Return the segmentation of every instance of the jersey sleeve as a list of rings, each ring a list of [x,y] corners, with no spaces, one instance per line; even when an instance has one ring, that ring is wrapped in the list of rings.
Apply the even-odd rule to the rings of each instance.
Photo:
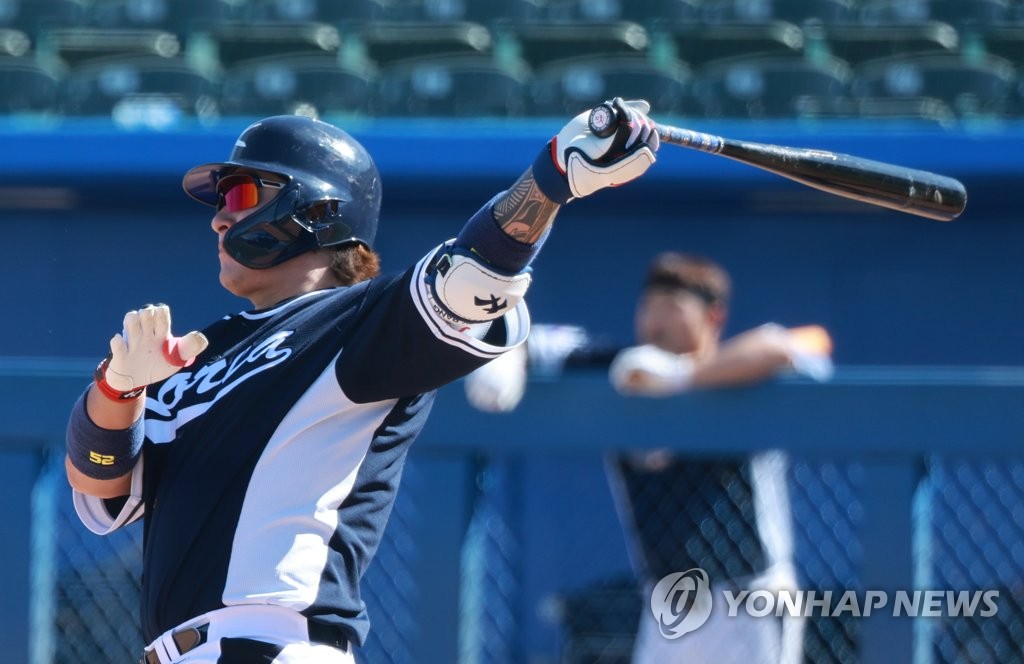
[[[133,468],[132,472],[130,493],[124,501],[109,500],[73,491],[73,502],[76,513],[83,524],[92,532],[99,535],[106,535],[141,518],[144,513],[144,505],[142,497],[142,485],[144,457],[144,452]]]
[[[367,402],[414,395],[433,390],[462,377],[492,359],[525,342],[530,330],[530,320],[525,302],[521,301],[509,312],[485,326],[454,325],[437,313],[431,303],[426,273],[433,251],[400,277],[392,280],[375,280],[368,290],[359,326],[346,343],[335,366],[340,387],[356,402]]]

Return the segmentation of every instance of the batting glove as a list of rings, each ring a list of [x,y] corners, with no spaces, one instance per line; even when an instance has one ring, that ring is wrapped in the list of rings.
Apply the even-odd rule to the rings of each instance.
[[[518,404],[524,395],[527,381],[527,353],[525,344],[508,351],[467,375],[464,382],[465,393],[468,401],[475,408],[483,412],[496,413],[511,412]]]
[[[648,102],[641,100],[624,101],[619,97],[610,102],[621,118],[617,131],[606,138],[597,137],[588,128],[589,110],[576,116],[553,138],[534,164],[534,178],[541,190],[553,201],[563,204],[574,198],[584,197],[604,188],[617,186],[638,178],[655,162],[660,140],[654,124],[646,114],[651,110]]]
[[[609,378],[614,388],[621,394],[625,395],[659,397],[673,395],[689,389],[694,369],[693,361],[690,356],[667,351],[650,344],[623,349],[618,353],[609,368]]]
[[[761,326],[770,334],[778,335],[779,342],[785,350],[789,358],[792,370],[796,373],[810,378],[818,382],[827,382],[832,378],[834,371],[832,357],[832,340],[826,329],[818,325],[809,325],[791,328],[786,328],[772,323]]]
[[[129,312],[124,316],[122,333],[115,335],[110,342],[110,354],[96,370],[96,384],[105,395],[117,401],[131,400],[140,396],[147,385],[164,380],[184,367],[191,365],[196,357],[207,347],[208,341],[204,335],[196,330],[181,337],[172,336],[170,310],[166,305],[150,305],[140,310]]]

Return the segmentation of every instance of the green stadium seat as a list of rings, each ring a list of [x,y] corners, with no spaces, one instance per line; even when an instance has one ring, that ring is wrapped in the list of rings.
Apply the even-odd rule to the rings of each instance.
[[[676,57],[695,67],[713,61],[736,57],[748,57],[758,55],[766,57],[787,56],[799,56],[804,52],[805,38],[803,30],[792,22],[774,21],[747,24],[733,23],[709,25],[705,24],[679,24],[662,27],[673,46]]]
[[[634,55],[646,53],[650,44],[649,34],[641,24],[630,21],[594,22],[579,22],[565,23],[545,21],[520,23],[507,26],[507,31],[500,36],[515,45],[521,58],[535,69],[547,63],[567,58],[591,55]]]
[[[335,114],[358,115],[366,114],[370,111],[369,101],[374,91],[376,76],[374,71],[368,67],[354,68],[341,65],[336,57],[328,55],[301,55],[259,57],[240,62],[225,71],[220,89],[220,113],[226,116],[263,116],[298,113],[318,117]]]
[[[382,68],[374,104],[374,114],[384,116],[406,116],[475,118],[482,117],[515,117],[524,115],[526,110],[526,88],[528,76],[525,71],[512,69],[499,64],[490,56],[470,54],[415,58],[411,60],[393,62]]]
[[[588,56],[551,62],[535,72],[530,85],[530,110],[532,115],[561,117],[573,115],[615,96],[621,96],[627,99],[647,99],[659,116],[684,113],[686,109],[688,87],[691,75],[690,68],[681,62],[654,65],[646,56]]]
[[[58,69],[44,67],[30,57],[0,56],[0,113],[5,115],[20,114],[42,114],[56,111],[58,93],[62,72]]]
[[[828,99],[848,96],[852,72],[848,64],[840,60],[834,59],[813,62],[801,57],[758,57],[731,58],[709,63],[695,70],[692,88],[693,96],[702,114],[709,118],[727,118],[760,119],[797,117],[801,102],[806,98]]]
[[[957,54],[884,58],[868,61],[857,66],[851,88],[855,96],[877,98],[883,97],[896,98],[928,97],[944,101],[959,117],[1002,116],[1014,112],[1017,78],[1015,69],[1009,61],[993,56],[980,59],[966,60]]]
[[[330,24],[319,22],[289,23],[250,23],[242,21],[232,21],[212,24],[192,35],[193,39],[206,41],[214,53],[211,57],[222,66],[230,67],[241,61],[259,57],[267,57],[275,55],[308,54],[337,54],[341,46],[342,37],[338,28]]]
[[[63,80],[59,95],[59,105],[62,112],[70,116],[105,116],[128,122],[140,122],[157,121],[173,124],[183,118],[208,117],[216,114],[216,99],[218,95],[218,81],[190,65],[182,58],[165,58],[157,56],[113,56],[85,62],[70,69]]]
[[[894,56],[914,56],[925,53],[946,54],[957,52],[962,44],[959,32],[950,24],[937,21],[926,21],[919,24],[888,24],[875,26],[846,24],[808,28],[806,34],[810,36],[819,34],[832,55],[853,64],[876,58]]]
[[[382,67],[396,61],[420,57],[433,57],[443,55],[486,55],[491,53],[493,45],[491,30],[476,22],[460,21],[427,23],[414,21],[376,21],[364,24],[354,33],[368,59]]]

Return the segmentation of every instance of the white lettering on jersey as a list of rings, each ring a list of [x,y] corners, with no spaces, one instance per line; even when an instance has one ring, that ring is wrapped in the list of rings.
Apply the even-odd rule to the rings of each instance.
[[[172,442],[176,435],[177,428],[206,412],[214,403],[244,381],[285,361],[292,353],[292,349],[280,345],[295,331],[289,330],[276,333],[258,344],[240,352],[230,359],[222,358],[198,368],[195,372],[181,371],[167,379],[154,397],[147,397],[146,405],[147,411],[145,426],[146,436],[156,444]],[[192,392],[197,399],[211,393],[210,397],[200,402],[191,403],[174,413],[184,398]]]

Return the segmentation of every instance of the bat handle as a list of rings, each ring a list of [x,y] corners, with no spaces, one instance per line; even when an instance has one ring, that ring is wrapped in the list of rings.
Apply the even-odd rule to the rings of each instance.
[[[714,135],[656,123],[655,128],[663,142],[674,144],[710,153],[718,153],[724,148],[724,139]],[[592,134],[602,139],[613,135],[618,128],[623,114],[610,102],[604,102],[592,108],[588,120],[588,127]]]

